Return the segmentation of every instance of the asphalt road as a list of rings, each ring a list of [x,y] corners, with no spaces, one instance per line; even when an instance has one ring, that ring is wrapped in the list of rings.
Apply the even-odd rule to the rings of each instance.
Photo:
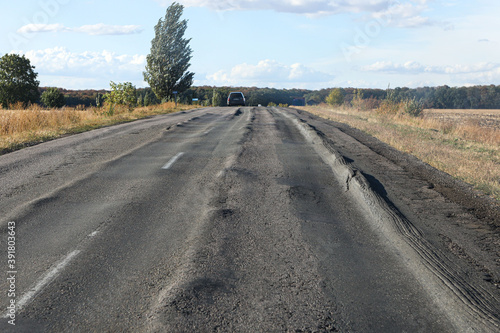
[[[317,132],[342,146],[347,161],[353,163],[399,214],[419,230],[417,234],[433,258],[427,258],[401,234],[388,232],[375,223],[372,212],[362,205],[335,173],[316,143],[304,136],[298,114],[283,108],[210,108],[157,117],[63,138],[0,157],[0,213],[3,278],[0,282],[1,331],[30,332],[418,332],[493,332],[499,328],[498,291],[492,280],[483,278],[480,268],[450,251],[440,234],[454,240],[454,232],[436,231],[442,211],[419,212],[423,205],[406,204],[396,198],[418,182],[397,174],[398,183],[390,184],[388,170],[369,170],[376,162],[363,155],[360,142],[337,132],[331,124],[316,120],[333,132]],[[485,251],[483,268],[493,260]],[[16,311],[7,309],[11,301],[16,303]]]

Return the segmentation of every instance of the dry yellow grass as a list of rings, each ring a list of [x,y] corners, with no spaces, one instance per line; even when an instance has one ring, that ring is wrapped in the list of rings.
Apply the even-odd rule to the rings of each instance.
[[[137,108],[130,112],[127,108],[116,107],[113,115],[109,114],[109,108],[100,108],[92,107],[83,109],[83,108],[44,109],[36,105],[31,106],[27,109],[7,110],[0,109],[0,153],[5,153],[31,145],[53,139],[66,134],[77,133],[109,125],[135,120],[153,115],[169,113],[195,108],[195,106],[183,105],[176,107],[174,103],[166,103],[159,105]]]
[[[412,117],[404,114],[390,115],[369,111],[363,112],[347,107],[332,109],[326,106],[318,107],[303,107],[302,109],[325,118],[340,122],[346,123],[353,127],[360,129],[397,149],[411,154],[425,162],[447,173],[472,185],[477,189],[488,195],[500,200],[500,126],[489,127],[481,126],[479,121],[454,122],[446,121],[431,117]]]

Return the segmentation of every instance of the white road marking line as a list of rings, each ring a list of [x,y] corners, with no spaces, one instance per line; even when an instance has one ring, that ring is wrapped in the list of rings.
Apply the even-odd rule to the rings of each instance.
[[[88,235],[89,238],[93,238],[94,237],[98,234],[99,234],[99,231],[97,230]]]
[[[60,263],[51,270],[22,296],[20,300],[16,304],[16,311],[20,310],[32,301],[37,294],[47,285],[54,280],[57,276],[71,261],[75,257],[82,251],[76,250],[67,255]],[[8,317],[8,313],[3,315],[3,319]]]
[[[180,152],[175,156],[166,164],[161,168],[165,170],[166,170],[170,168],[179,158],[185,154],[184,152]]]

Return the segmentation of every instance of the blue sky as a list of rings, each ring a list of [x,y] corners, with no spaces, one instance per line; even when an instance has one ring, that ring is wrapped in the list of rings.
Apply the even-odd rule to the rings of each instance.
[[[500,84],[500,19],[500,2],[491,0],[245,0],[178,0],[185,8],[183,17],[189,21],[185,38],[192,38],[193,57],[190,70],[196,72],[194,85],[229,86],[245,86],[318,89],[333,87],[355,87],[374,88],[436,86],[440,85],[459,86]],[[2,2],[0,14],[0,54],[11,53],[25,54],[36,68],[41,86],[53,86],[70,89],[92,89],[109,88],[109,82],[131,82],[138,87],[146,86],[142,74],[154,34],[154,27],[172,1],[164,0],[99,0],[20,0]]]

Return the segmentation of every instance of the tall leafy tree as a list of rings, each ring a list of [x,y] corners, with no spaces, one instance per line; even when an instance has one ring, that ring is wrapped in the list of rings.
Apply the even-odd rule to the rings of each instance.
[[[146,71],[143,73],[145,81],[148,82],[154,93],[160,100],[169,99],[173,96],[174,91],[184,92],[192,85],[194,73],[187,71],[189,70],[192,51],[189,45],[190,39],[185,39],[184,35],[187,28],[187,20],[180,20],[183,13],[184,6],[175,2],[168,7],[164,19],[160,19],[158,23],[155,27],[155,38],[153,39],[150,53],[147,57]]]
[[[38,101],[40,94],[38,89],[39,85],[39,81],[36,80],[37,74],[34,70],[35,68],[26,57],[15,54],[5,54],[0,60],[0,104],[5,108],[14,103],[21,102],[26,104],[30,103],[34,103]]]

